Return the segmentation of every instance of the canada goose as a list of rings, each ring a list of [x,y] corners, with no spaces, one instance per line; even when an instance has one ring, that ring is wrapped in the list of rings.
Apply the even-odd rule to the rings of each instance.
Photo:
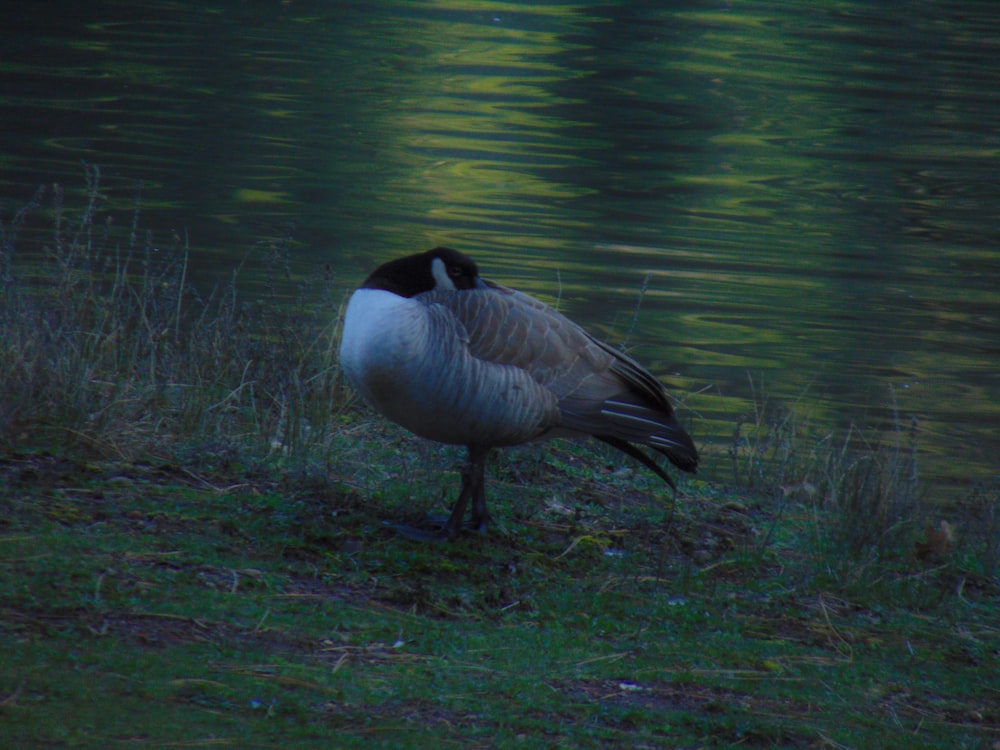
[[[380,265],[351,296],[345,315],[340,352],[341,367],[351,385],[381,414],[425,439],[468,446],[468,463],[462,474],[461,492],[449,517],[440,530],[432,534],[408,529],[408,535],[428,539],[454,539],[472,500],[471,527],[484,532],[488,521],[484,485],[484,464],[491,447],[509,446],[540,438],[589,434],[637,459],[676,489],[670,477],[638,444],[652,447],[684,472],[695,472],[698,461],[696,447],[678,422],[661,383],[633,359],[593,337],[563,315],[533,297],[480,278],[474,260],[456,250],[440,247]]]

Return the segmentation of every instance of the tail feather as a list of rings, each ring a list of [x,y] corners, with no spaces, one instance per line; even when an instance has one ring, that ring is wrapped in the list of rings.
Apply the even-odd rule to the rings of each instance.
[[[646,453],[637,447],[628,442],[614,437],[597,435],[597,438],[623,452],[635,459],[654,472],[661,478],[676,492],[677,488],[674,482],[667,472]]]
[[[641,444],[651,447],[663,454],[677,467],[688,472],[694,472],[697,468],[698,454],[691,438],[680,425],[672,412],[666,413],[659,409],[653,409],[643,404],[615,399],[606,401],[602,408],[601,413],[610,429],[611,435],[620,442]]]

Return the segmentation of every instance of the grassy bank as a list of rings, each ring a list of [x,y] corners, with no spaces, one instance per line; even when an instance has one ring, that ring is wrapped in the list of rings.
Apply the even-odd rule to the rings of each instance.
[[[709,459],[721,469],[707,480],[686,480],[677,499],[625,459],[588,445],[561,443],[504,451],[491,466],[490,489],[496,529],[446,545],[420,545],[402,538],[383,524],[444,510],[458,483],[460,452],[424,443],[377,419],[355,402],[338,377],[335,356],[337,295],[318,285],[289,295],[269,283],[244,300],[237,277],[207,293],[189,283],[187,240],[143,233],[139,202],[114,221],[93,169],[80,207],[70,211],[54,186],[3,220],[3,276],[0,440],[0,747],[450,747],[995,747],[1000,740],[1000,597],[996,489],[984,488],[947,513],[925,505],[916,468],[920,431],[903,420],[896,435],[808,436],[789,414],[761,401]],[[253,247],[254,258],[280,276],[292,241],[283,238]]]

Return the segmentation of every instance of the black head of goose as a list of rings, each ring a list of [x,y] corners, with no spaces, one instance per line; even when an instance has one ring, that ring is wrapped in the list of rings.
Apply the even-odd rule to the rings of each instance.
[[[443,527],[433,532],[407,531],[411,537],[451,540],[459,531],[471,499],[471,527],[484,531],[488,522],[484,486],[484,466],[489,449],[549,437],[590,434],[634,457],[674,487],[668,473],[637,445],[650,446],[682,471],[695,472],[699,457],[690,437],[679,424],[661,383],[633,359],[595,338],[560,313],[531,296],[480,278],[475,261],[458,251],[441,247],[379,266],[351,296],[345,315],[340,353],[341,368],[352,386],[380,413],[418,435],[435,441],[468,446],[469,462],[463,473],[460,495]]]

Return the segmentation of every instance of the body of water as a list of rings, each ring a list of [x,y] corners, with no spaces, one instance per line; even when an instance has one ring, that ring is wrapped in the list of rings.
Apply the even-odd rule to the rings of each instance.
[[[0,203],[5,221],[45,183],[83,190],[82,160],[100,166],[105,191],[127,221],[141,179],[144,226],[163,236],[181,232],[191,239],[193,278],[227,273],[264,237],[294,233],[293,273],[306,280],[327,264],[345,293],[385,259],[445,243],[472,254],[490,277],[547,299],[600,336],[627,344],[684,402],[682,417],[722,476],[734,422],[752,411],[754,392],[797,407],[820,429],[841,430],[851,423],[881,428],[918,416],[922,475],[949,488],[996,481],[1000,432],[1000,5],[994,2],[610,2],[605,4],[489,2],[120,2],[26,3],[3,24],[0,76]]]

